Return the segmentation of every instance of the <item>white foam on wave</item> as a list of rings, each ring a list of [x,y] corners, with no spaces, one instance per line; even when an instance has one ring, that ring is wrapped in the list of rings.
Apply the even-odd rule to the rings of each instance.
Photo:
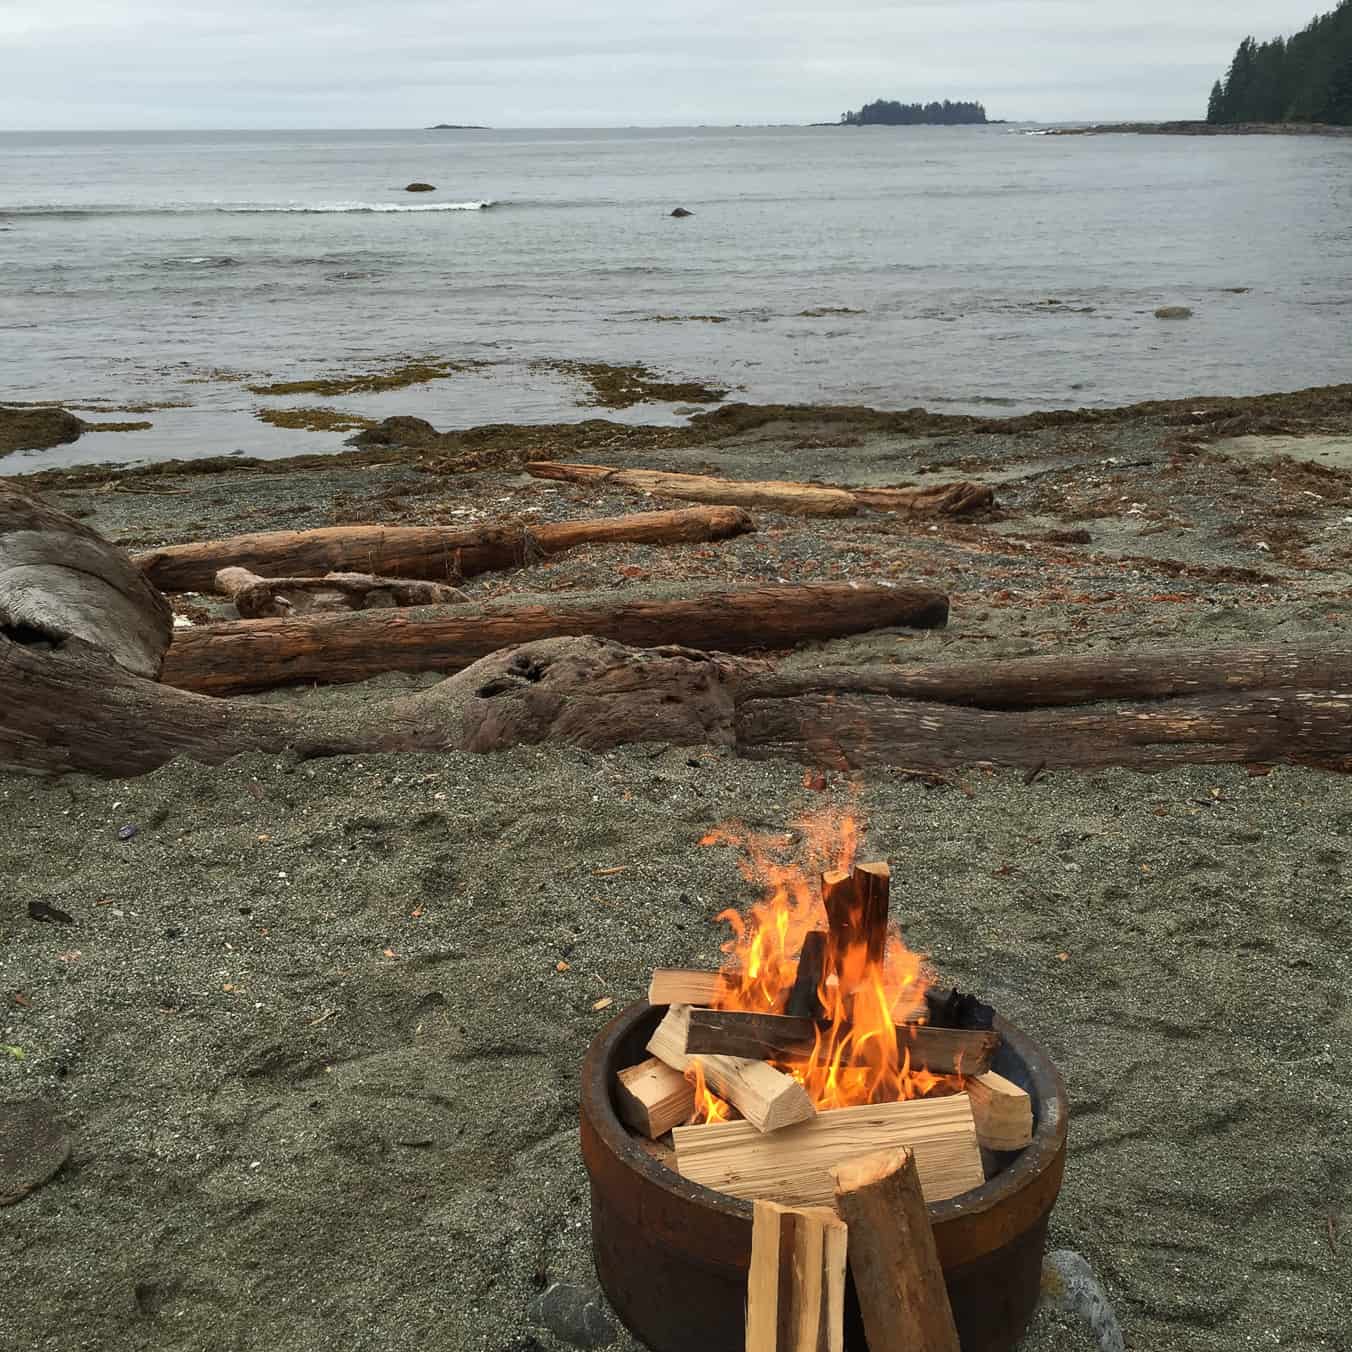
[[[237,214],[268,213],[306,214],[383,213],[415,213],[484,210],[496,204],[490,200],[479,201],[422,203],[413,204],[352,202],[224,207],[220,210]]]

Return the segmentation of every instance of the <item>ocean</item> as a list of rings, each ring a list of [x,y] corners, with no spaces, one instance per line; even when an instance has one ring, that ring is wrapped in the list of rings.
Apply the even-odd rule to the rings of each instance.
[[[414,413],[445,429],[491,422],[538,423],[597,416],[577,381],[545,363],[560,360],[644,363],[665,374],[730,387],[729,399],[994,413],[1216,394],[1258,393],[1352,380],[1352,140],[1290,137],[1047,136],[1017,125],[976,128],[725,128],[568,131],[433,131],[0,134],[0,401],[58,400],[81,405],[186,404],[146,413],[148,431],[88,434],[69,446],[0,460],[0,473],[89,461],[131,461],[237,452],[268,456],[341,448],[343,435],[271,427],[255,417],[260,408],[321,405],[374,417]],[[333,398],[257,396],[246,384],[377,370],[411,358],[474,363],[451,378],[374,395]],[[639,423],[680,421],[684,405],[647,404],[603,415]],[[1190,306],[1190,320],[1156,320],[1160,306]],[[437,185],[435,194],[402,191],[416,179]]]

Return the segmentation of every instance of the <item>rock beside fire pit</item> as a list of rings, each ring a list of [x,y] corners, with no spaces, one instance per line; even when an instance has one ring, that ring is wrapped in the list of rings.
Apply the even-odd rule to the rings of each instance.
[[[1055,1308],[1078,1317],[1082,1320],[1102,1352],[1125,1352],[1124,1337],[1113,1307],[1088,1261],[1078,1252],[1063,1249],[1051,1253],[1045,1260],[1043,1272],[1043,1298]]]
[[[547,1329],[572,1346],[587,1349],[604,1347],[614,1342],[617,1332],[598,1295],[579,1286],[566,1283],[554,1283],[532,1305],[531,1317],[534,1322]]]

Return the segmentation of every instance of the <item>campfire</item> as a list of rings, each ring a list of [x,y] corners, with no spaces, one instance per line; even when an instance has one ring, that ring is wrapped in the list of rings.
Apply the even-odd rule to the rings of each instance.
[[[871,1296],[881,1310],[896,1304],[895,1283],[925,1291],[923,1321],[933,1319],[940,1334],[913,1347],[957,1347],[942,1276],[924,1208],[979,1188],[1033,1139],[1033,1106],[1027,1091],[991,1068],[1003,1044],[994,1010],[973,996],[941,989],[924,960],[906,946],[889,915],[890,870],[886,862],[858,862],[859,828],[852,815],[829,808],[806,819],[787,837],[757,837],[720,828],[702,843],[740,848],[742,872],[764,889],[747,916],[730,909],[717,918],[732,930],[719,971],[661,970],[652,973],[648,1002],[667,1009],[646,1043],[647,1059],[616,1072],[614,1098],[619,1115],[652,1154],[689,1181],[755,1204],[747,1349],[838,1348],[847,1254],[867,1329]],[[789,1337],[784,1320],[822,1333]],[[877,1288],[881,1261],[890,1295]],[[893,1344],[869,1338],[873,1352]]]

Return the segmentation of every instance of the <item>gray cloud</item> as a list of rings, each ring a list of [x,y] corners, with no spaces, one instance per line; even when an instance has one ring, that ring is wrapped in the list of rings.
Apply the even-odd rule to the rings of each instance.
[[[451,5],[415,0],[244,0],[219,6],[140,0],[8,0],[0,10],[0,127],[13,129],[115,127],[417,126],[440,120],[527,126],[823,121],[872,98],[982,98],[995,118],[1048,120],[1199,116],[1210,85],[1247,31],[1263,36],[1302,25],[1314,13],[1264,0],[1141,0],[1129,9],[1082,0],[908,0],[890,5],[853,0],[693,0],[682,6],[580,0],[562,7],[556,0],[463,0]]]

